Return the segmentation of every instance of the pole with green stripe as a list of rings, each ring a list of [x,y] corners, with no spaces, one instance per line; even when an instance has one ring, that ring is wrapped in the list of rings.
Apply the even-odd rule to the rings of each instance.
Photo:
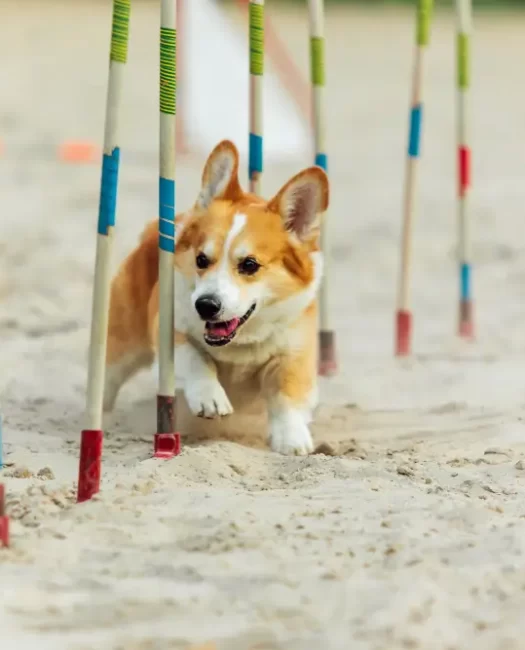
[[[260,195],[261,191],[261,177],[263,170],[263,86],[264,64],[264,0],[249,0],[249,58],[250,80],[249,115],[249,182],[250,192]]]
[[[313,122],[313,137],[315,153],[315,163],[327,173],[328,168],[325,128],[325,49],[324,24],[324,0],[309,0],[310,57]],[[335,346],[335,335],[330,316],[329,298],[330,276],[330,253],[328,223],[325,215],[322,220],[321,237],[321,246],[323,254],[324,272],[320,291],[319,336],[319,374],[325,376],[334,375],[337,369]]]
[[[113,6],[109,71],[106,106],[104,143],[99,206],[90,339],[88,369],[85,428],[82,432],[77,501],[86,501],[100,490],[100,470],[103,434],[102,419],[110,295],[111,261],[113,234],[116,222],[116,210],[120,156],[119,135],[119,118],[124,72],[127,56],[129,30],[130,0],[114,0]]]
[[[458,183],[458,202],[459,276],[460,297],[459,310],[459,335],[470,339],[474,334],[474,323],[473,314],[471,253],[468,203],[471,181],[471,151],[468,130],[468,104],[470,81],[470,43],[472,16],[472,9],[471,0],[456,0],[457,28],[457,44],[456,48],[457,64],[457,137],[458,157],[457,161]]]
[[[397,356],[405,356],[410,354],[412,337],[412,316],[410,304],[410,279],[412,259],[412,247],[413,229],[416,207],[416,192],[417,188],[416,179],[417,166],[421,151],[421,144],[423,109],[423,96],[422,92],[424,65],[424,54],[430,39],[431,16],[433,8],[433,0],[418,0],[417,12],[415,52],[412,85],[412,94],[410,112],[408,145],[404,193],[401,254],[396,319],[395,351]]]
[[[161,0],[160,33],[160,77],[159,208],[159,328],[158,341],[159,375],[157,402],[157,432],[155,436],[155,456],[167,458],[177,454],[180,449],[180,437],[175,432],[175,374],[174,343],[174,265],[175,243],[175,175],[176,153],[176,21],[177,5],[174,0]]]

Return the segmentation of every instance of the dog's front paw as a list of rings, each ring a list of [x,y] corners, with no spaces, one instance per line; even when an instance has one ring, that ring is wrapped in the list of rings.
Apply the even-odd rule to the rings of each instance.
[[[278,453],[286,455],[306,455],[312,452],[314,448],[311,435],[303,413],[298,410],[284,410],[270,415],[269,430],[269,438],[271,449]]]
[[[214,378],[195,381],[190,381],[185,390],[185,396],[190,410],[195,416],[211,419],[233,414],[233,408],[226,393],[218,380]]]

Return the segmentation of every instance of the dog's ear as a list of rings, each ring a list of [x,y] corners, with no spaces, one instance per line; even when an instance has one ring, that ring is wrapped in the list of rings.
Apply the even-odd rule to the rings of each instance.
[[[196,209],[206,209],[214,199],[222,199],[234,201],[239,199],[242,193],[238,178],[239,156],[237,149],[233,143],[227,139],[219,143],[213,150],[208,158],[203,171],[201,189],[195,205]]]
[[[299,173],[286,183],[277,194],[268,204],[268,210],[279,213],[287,230],[294,233],[301,239],[307,239],[317,227],[320,215],[327,209],[329,201],[329,184],[327,174],[320,167],[311,167]]]

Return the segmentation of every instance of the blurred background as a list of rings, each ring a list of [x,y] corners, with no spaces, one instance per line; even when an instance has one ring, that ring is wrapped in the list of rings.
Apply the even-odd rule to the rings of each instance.
[[[110,0],[0,0],[0,334],[4,340],[17,340],[43,362],[32,366],[45,377],[67,365],[72,387],[82,396],[90,313],[108,67],[111,8]],[[332,200],[330,211],[332,310],[342,362],[341,386],[346,392],[345,358],[392,356],[394,317],[415,26],[415,2],[327,0],[326,9],[327,88],[326,93],[327,134]],[[477,330],[485,354],[510,354],[525,349],[525,240],[521,237],[525,199],[525,87],[521,62],[525,57],[525,0],[475,0],[469,130],[473,150],[472,233]],[[431,353],[455,348],[458,294],[457,250],[455,5],[438,0],[432,21],[431,40],[425,63],[423,143],[418,182],[418,209],[414,233],[413,305],[417,320],[414,348]],[[195,198],[205,157],[220,138],[233,137],[243,153],[242,182],[247,182],[248,66],[247,14],[237,1],[185,0],[179,22],[177,210],[186,209]],[[158,58],[159,3],[152,0],[132,0],[129,52],[121,112],[121,163],[114,265],[132,248],[146,222],[157,215],[158,161]],[[264,195],[273,193],[293,174],[314,161],[309,118],[309,57],[307,3],[299,0],[267,0]],[[21,353],[13,347],[14,369]]]

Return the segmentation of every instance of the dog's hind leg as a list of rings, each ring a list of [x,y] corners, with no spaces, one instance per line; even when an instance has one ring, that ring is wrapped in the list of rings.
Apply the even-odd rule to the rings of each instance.
[[[111,290],[106,361],[106,374],[104,396],[104,410],[108,411],[112,410],[119,392],[124,383],[140,370],[151,365],[155,355],[155,341],[152,337],[150,327],[150,306],[154,299],[158,278],[158,250],[155,223],[148,226],[139,244],[124,261],[112,283]]]

